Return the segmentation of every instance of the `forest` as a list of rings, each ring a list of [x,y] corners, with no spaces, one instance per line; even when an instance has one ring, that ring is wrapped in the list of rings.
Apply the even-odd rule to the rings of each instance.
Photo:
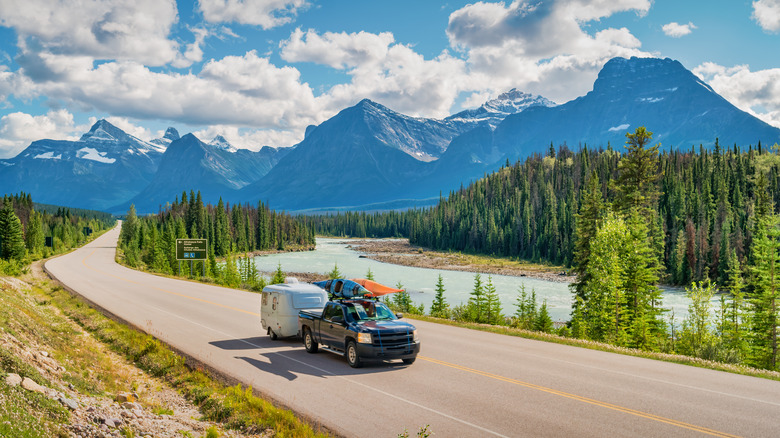
[[[123,224],[119,243],[124,262],[129,266],[166,274],[186,276],[205,273],[205,277],[220,284],[232,287],[243,285],[253,289],[262,289],[261,279],[248,254],[257,251],[307,250],[315,247],[314,229],[308,224],[289,215],[275,212],[260,201],[256,207],[248,204],[224,204],[221,198],[216,206],[210,204],[204,205],[200,192],[190,191],[189,195],[185,192],[157,214],[141,217],[137,216],[134,206],[130,207]],[[208,260],[195,262],[190,273],[190,264],[177,262],[175,249],[176,239],[206,238],[209,246]],[[217,264],[217,258],[225,258],[225,264]],[[242,259],[235,254],[246,254]]]
[[[558,331],[562,335],[644,350],[676,353],[773,370],[777,367],[780,284],[780,216],[776,215],[780,188],[780,157],[777,144],[768,150],[761,145],[723,148],[716,139],[713,149],[660,150],[659,144],[652,145],[652,133],[641,127],[628,135],[624,149],[593,149],[583,145],[576,153],[563,145],[501,169],[452,193],[431,208],[389,213],[344,213],[308,218],[322,234],[362,237],[408,237],[411,243],[430,248],[500,256],[567,266],[574,274],[571,320]],[[492,285],[477,276],[469,304],[451,309],[436,300],[430,312],[455,319],[493,324],[519,324],[525,328],[551,330],[550,324],[532,292],[519,291],[517,313],[509,319],[491,302]],[[660,284],[684,285],[690,302],[688,315],[680,324],[663,306]]]
[[[602,198],[608,203],[614,202],[619,190],[615,183],[622,154],[612,148],[592,149],[585,145],[575,153],[565,146],[550,150],[546,155],[534,155],[512,165],[508,163],[498,171],[453,192],[432,208],[375,213],[351,212],[306,217],[320,235],[362,237],[408,237],[411,243],[433,249],[500,256],[573,267],[576,235],[576,216],[582,204],[583,190],[589,176],[595,172]],[[724,281],[728,268],[728,255],[733,249],[741,263],[751,243],[754,223],[755,188],[759,174],[766,174],[768,194],[776,206],[780,196],[780,157],[776,150],[750,146],[744,151],[738,145],[724,150],[717,141],[712,151],[704,148],[660,152],[656,161],[659,177],[656,183],[660,193],[654,208],[657,213],[657,229],[663,236],[662,283],[674,285],[685,285],[707,279]]]
[[[84,243],[95,233],[99,233],[114,226],[116,222],[112,216],[106,213],[89,210],[75,209],[34,203],[30,194],[22,193],[3,196],[0,208],[0,271],[8,275],[18,275],[32,261],[47,257],[67,251]]]

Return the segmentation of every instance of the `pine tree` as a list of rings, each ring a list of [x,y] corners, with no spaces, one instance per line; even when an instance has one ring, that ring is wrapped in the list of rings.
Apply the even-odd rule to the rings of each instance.
[[[122,224],[122,228],[120,234],[120,239],[123,245],[128,246],[138,237],[139,229],[139,221],[136,214],[136,209],[132,203]]]
[[[489,276],[484,288],[485,314],[485,322],[491,324],[500,324],[503,322],[502,309],[499,296],[492,282],[492,276]]]
[[[546,298],[542,304],[536,317],[534,321],[533,329],[540,332],[551,333],[553,329],[554,325],[548,311]]]
[[[277,268],[277,269],[271,279],[271,284],[283,284],[285,281],[285,274],[282,270],[280,261],[277,267]]]
[[[0,209],[0,258],[7,260],[15,260],[19,261],[25,258],[26,251],[21,221],[20,221],[13,208],[12,202],[10,198],[5,199],[2,209]]]
[[[470,295],[468,303],[468,311],[469,319],[474,322],[483,322],[486,315],[485,306],[485,301],[484,286],[481,279],[481,274],[477,273],[474,277],[474,287]]]
[[[41,214],[34,210],[31,210],[25,233],[25,245],[30,253],[40,254],[44,247],[45,239]]]
[[[333,270],[331,271],[327,274],[329,279],[339,279],[344,277],[344,274],[342,274],[338,267],[338,266],[337,262],[334,266]]]
[[[437,283],[435,289],[435,294],[433,302],[431,306],[430,315],[435,317],[442,318],[449,318],[450,314],[450,310],[448,305],[444,296],[445,290],[443,282],[443,277],[439,273]]]
[[[780,217],[773,214],[767,214],[759,219],[751,253],[753,262],[751,285],[753,290],[750,299],[752,305],[751,322],[752,341],[751,346],[751,363],[756,366],[769,369],[776,369],[777,365],[778,345],[778,326],[780,319],[778,304],[780,297]]]
[[[370,267],[369,267],[366,275],[366,279],[369,280],[374,281],[374,277],[373,272],[372,272]]]

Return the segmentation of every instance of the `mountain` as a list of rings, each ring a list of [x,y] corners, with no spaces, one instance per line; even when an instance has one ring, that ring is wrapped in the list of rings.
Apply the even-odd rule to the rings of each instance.
[[[600,72],[592,90],[583,96],[556,107],[534,106],[518,114],[508,116],[495,130],[491,147],[492,158],[484,154],[479,158],[487,164],[522,158],[536,152],[547,152],[551,143],[555,145],[566,144],[574,148],[586,144],[597,147],[606,147],[609,142],[618,151],[625,143],[625,134],[643,125],[653,133],[653,144],[660,142],[663,149],[687,149],[701,145],[712,147],[717,137],[722,145],[756,145],[759,140],[769,145],[780,141],[780,130],[735,107],[677,61],[669,59],[634,58],[615,58],[607,62]]]
[[[439,158],[446,150],[452,139],[479,126],[488,126],[487,120],[481,112],[478,118],[465,114],[460,117],[442,120],[410,117],[391,110],[375,102],[366,99],[317,126],[307,128],[305,138],[262,179],[241,190],[241,199],[266,199],[276,208],[293,209],[351,207],[368,205],[379,208],[387,202],[398,205],[397,199],[404,199],[411,203],[418,199],[438,196],[438,191],[433,195],[430,187],[419,186],[419,182],[435,168],[426,164]]]
[[[143,141],[123,131],[105,120],[99,120],[77,141],[51,140],[47,139],[35,141],[14,158],[0,160],[0,189],[5,193],[16,193],[22,191],[32,194],[37,202],[100,210],[104,209],[135,196],[153,177],[163,153],[164,146]]]
[[[150,143],[166,148],[172,141],[179,140],[180,136],[177,130],[172,127],[168,127],[163,137],[161,138],[151,140]]]
[[[230,144],[228,140],[221,135],[218,135],[211,140],[208,144],[217,148],[230,152],[236,152],[237,148]]]
[[[556,103],[542,96],[525,93],[513,88],[513,89],[500,95],[495,99],[489,100],[478,108],[465,110],[447,118],[444,120],[466,120],[470,121],[483,122],[492,128],[494,128],[508,116],[514,114],[521,112],[528,108],[537,106],[552,107],[556,106]]]
[[[245,149],[236,149],[220,136],[209,144],[204,143],[192,134],[188,134],[169,144],[161,159],[156,173],[148,185],[139,193],[131,199],[112,206],[108,211],[117,214],[125,213],[133,203],[139,213],[154,213],[167,203],[172,201],[184,191],[200,191],[204,202],[216,203],[221,196],[225,200],[235,201],[237,190],[261,178],[286,154],[289,150],[265,147],[256,152]]]

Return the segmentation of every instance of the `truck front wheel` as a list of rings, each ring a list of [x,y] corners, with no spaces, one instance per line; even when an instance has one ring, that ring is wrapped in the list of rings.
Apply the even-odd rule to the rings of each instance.
[[[308,353],[317,353],[318,349],[318,343],[314,339],[311,330],[308,328],[304,328],[303,343],[305,348]]]
[[[355,340],[350,340],[347,345],[346,352],[346,357],[349,365],[354,368],[360,368],[362,365],[361,361],[358,355],[356,344]]]

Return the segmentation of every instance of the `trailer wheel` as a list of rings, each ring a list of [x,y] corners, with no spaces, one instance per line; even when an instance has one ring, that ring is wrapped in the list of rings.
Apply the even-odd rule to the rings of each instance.
[[[305,348],[308,353],[317,353],[318,349],[318,343],[314,339],[310,329],[307,326],[303,331],[303,343]]]
[[[269,335],[271,340],[276,340],[278,339],[278,335],[269,327],[268,332]]]
[[[350,366],[354,368],[361,368],[362,364],[357,352],[356,342],[354,340],[350,340],[347,345],[346,350],[346,355],[347,361]]]

